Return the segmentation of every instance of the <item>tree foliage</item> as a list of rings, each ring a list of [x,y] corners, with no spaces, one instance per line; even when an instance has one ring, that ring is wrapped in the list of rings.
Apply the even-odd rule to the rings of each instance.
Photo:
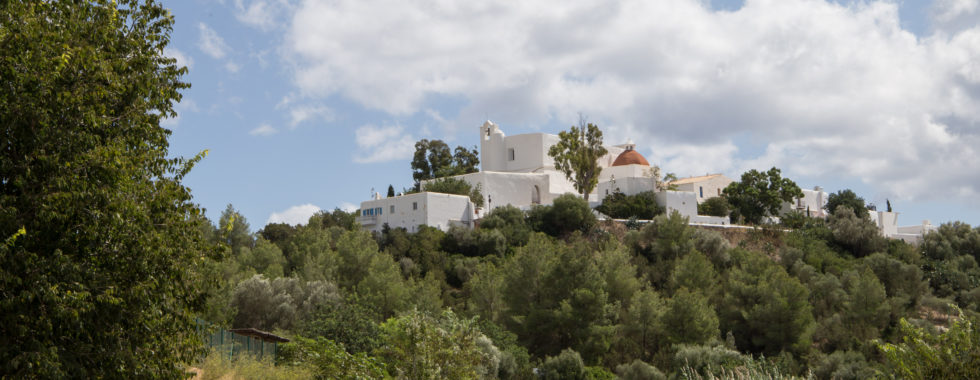
[[[588,195],[597,185],[601,169],[597,161],[608,152],[602,145],[602,131],[592,123],[584,124],[584,122],[577,126],[573,126],[567,131],[559,132],[559,142],[549,148],[548,155],[554,159],[555,168],[564,173],[567,179],[572,182],[576,190],[582,195],[584,199],[588,200]]]
[[[565,236],[575,231],[586,232],[595,226],[597,219],[586,201],[568,193],[557,197],[551,205],[534,206],[528,216],[529,223],[535,231],[543,232],[553,236]]]
[[[460,178],[449,177],[447,178],[439,178],[426,183],[422,187],[423,191],[469,196],[472,203],[477,207],[483,207],[485,201],[482,192],[482,187],[480,183],[474,187],[464,180]]]
[[[174,22],[167,9],[152,1],[87,1],[5,2],[0,8],[0,104],[0,238],[6,242],[0,248],[0,334],[5,344],[0,353],[0,371],[13,378],[176,378],[182,375],[176,363],[193,361],[201,351],[193,333],[194,313],[203,309],[205,293],[214,281],[192,270],[208,261],[213,252],[202,227],[206,224],[182,180],[197,159],[169,158],[168,131],[160,126],[161,119],[176,116],[174,104],[189,85],[179,80],[187,70],[163,54]]]
[[[615,192],[605,197],[596,210],[612,218],[621,219],[635,218],[649,220],[659,215],[664,213],[665,209],[658,204],[653,191],[648,191],[632,195],[626,195],[620,192]]]
[[[730,206],[726,197],[717,196],[719,197],[712,197],[707,199],[698,205],[698,215],[704,215],[722,217],[728,217],[730,212]]]
[[[421,183],[426,180],[477,172],[479,163],[478,153],[475,146],[471,151],[458,145],[453,153],[447,144],[441,140],[432,140],[422,139],[415,143],[415,151],[411,164],[416,191],[421,190]]]
[[[910,379],[927,379],[980,378],[980,331],[975,326],[975,319],[962,319],[954,323],[946,332],[939,334],[932,334],[914,326],[902,318],[899,326],[904,336],[901,343],[895,344],[879,342],[878,347],[883,352],[889,365],[899,377]]]
[[[850,208],[852,212],[860,218],[867,219],[868,215],[865,200],[849,189],[845,189],[828,195],[827,202],[824,208],[832,214],[836,212],[838,207],[843,206]]]
[[[754,169],[744,172],[740,181],[734,182],[724,189],[723,193],[732,208],[731,213],[733,220],[742,219],[749,223],[757,224],[762,222],[765,216],[779,216],[779,212],[785,202],[791,202],[793,199],[803,197],[802,191],[791,179],[782,178],[780,169],[774,167],[766,172],[760,172]]]

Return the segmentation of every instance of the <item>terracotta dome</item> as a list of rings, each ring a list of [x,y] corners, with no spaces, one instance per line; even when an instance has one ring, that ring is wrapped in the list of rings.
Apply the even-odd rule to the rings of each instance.
[[[626,165],[635,164],[649,166],[648,162],[641,154],[637,152],[633,149],[627,149],[616,158],[611,166],[622,166]]]

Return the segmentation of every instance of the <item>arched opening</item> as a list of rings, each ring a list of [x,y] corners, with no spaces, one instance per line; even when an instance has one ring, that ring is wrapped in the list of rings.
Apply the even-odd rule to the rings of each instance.
[[[541,204],[540,203],[540,191],[538,186],[534,185],[532,189],[531,199],[531,203],[535,205]]]

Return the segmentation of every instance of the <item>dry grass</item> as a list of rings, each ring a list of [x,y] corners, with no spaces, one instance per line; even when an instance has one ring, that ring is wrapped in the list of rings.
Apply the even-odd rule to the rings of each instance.
[[[194,380],[253,380],[276,379],[309,379],[314,376],[309,368],[283,365],[276,366],[269,360],[260,360],[247,355],[241,355],[229,360],[228,355],[214,350],[196,367],[197,371]]]

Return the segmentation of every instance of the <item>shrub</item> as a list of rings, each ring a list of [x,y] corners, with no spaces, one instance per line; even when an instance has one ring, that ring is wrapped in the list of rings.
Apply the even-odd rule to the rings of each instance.
[[[474,187],[464,180],[460,178],[452,177],[445,177],[433,180],[423,185],[423,191],[470,196],[471,200],[476,207],[483,207],[485,202],[482,193],[482,187],[479,183]]]
[[[665,209],[658,204],[653,191],[649,191],[631,195],[626,195],[620,192],[616,192],[605,197],[600,205],[595,210],[613,218],[620,219],[638,218],[647,220],[652,219],[656,216],[664,213]]]
[[[587,202],[583,199],[573,194],[568,193],[560,196],[554,200],[553,205],[547,206],[535,206],[529,214],[529,222],[534,230],[554,236],[565,236],[575,231],[588,232],[596,225],[597,220]]]
[[[569,348],[562,351],[559,355],[554,357],[548,356],[541,368],[541,377],[545,380],[587,380],[586,371],[584,363],[579,353]]]
[[[725,217],[729,216],[730,210],[730,205],[725,197],[718,196],[710,198],[698,205],[698,215],[705,215],[721,217]]]
[[[638,359],[637,359],[628,364],[621,364],[616,367],[616,374],[623,380],[665,380],[666,376],[657,368]]]

